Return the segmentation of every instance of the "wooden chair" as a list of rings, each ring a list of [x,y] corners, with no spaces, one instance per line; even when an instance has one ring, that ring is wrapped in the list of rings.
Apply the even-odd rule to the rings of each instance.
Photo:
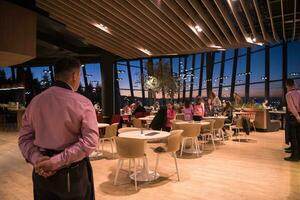
[[[114,139],[117,135],[118,126],[119,124],[117,123],[115,123],[105,128],[105,136],[104,134],[103,138],[100,138],[100,142],[102,145],[102,152],[104,152],[103,149],[104,149],[104,145],[105,141],[110,141],[111,147],[112,157],[114,157],[114,149],[113,147],[114,143]]]

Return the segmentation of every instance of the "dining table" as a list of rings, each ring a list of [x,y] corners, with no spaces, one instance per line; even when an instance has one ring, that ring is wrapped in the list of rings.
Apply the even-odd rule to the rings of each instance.
[[[140,130],[136,131],[130,131],[122,133],[121,132],[118,136],[122,138],[130,138],[144,140],[145,142],[150,141],[167,138],[169,135],[170,137],[170,132],[163,131],[147,130]],[[159,178],[159,173],[156,172],[152,170],[146,170],[149,169],[149,166],[147,166],[148,162],[143,165],[142,169],[138,171],[136,177],[138,182],[139,181],[152,181]],[[134,180],[134,174],[132,174],[131,173],[130,178]]]

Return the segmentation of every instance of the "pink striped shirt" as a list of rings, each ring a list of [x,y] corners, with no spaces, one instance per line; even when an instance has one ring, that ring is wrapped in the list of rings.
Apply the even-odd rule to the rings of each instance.
[[[296,118],[299,117],[300,109],[300,90],[293,90],[289,91],[286,95],[287,106],[289,111],[293,114]]]
[[[56,170],[75,162],[79,161],[86,157],[95,149],[98,142],[98,130],[95,110],[90,100],[72,90],[57,86],[53,86],[40,94],[33,99],[23,115],[22,126],[20,130],[19,145],[21,151],[25,159],[32,164],[35,164],[38,158],[42,156],[39,150],[46,149],[57,150],[62,152],[54,156],[50,159],[54,165]]]

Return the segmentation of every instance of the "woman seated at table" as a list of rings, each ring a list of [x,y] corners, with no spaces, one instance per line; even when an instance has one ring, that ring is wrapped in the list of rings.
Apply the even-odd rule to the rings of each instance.
[[[192,106],[190,101],[188,100],[186,100],[185,103],[185,105],[183,109],[182,110],[182,111],[184,115],[184,120],[187,121],[191,121],[193,118],[193,106]]]
[[[169,102],[168,104],[167,102],[167,119],[166,128],[165,130],[169,132],[171,129],[172,125],[171,120],[174,120],[176,116],[176,110],[175,112],[173,102]]]
[[[222,113],[222,114],[228,118],[225,119],[225,123],[228,124],[232,123],[233,117],[233,108],[230,102],[228,100],[227,102],[226,100],[224,109]]]
[[[149,127],[154,130],[164,130],[166,129],[167,117],[167,110],[166,106],[161,106],[160,108],[153,119]]]
[[[212,101],[209,97],[205,105],[205,116],[213,116],[215,111],[214,112],[214,108],[212,104]]]
[[[197,96],[196,98],[196,102],[193,108],[194,113],[193,114],[193,120],[196,121],[201,121],[203,117],[205,114],[205,106],[202,98],[200,97],[202,96]]]

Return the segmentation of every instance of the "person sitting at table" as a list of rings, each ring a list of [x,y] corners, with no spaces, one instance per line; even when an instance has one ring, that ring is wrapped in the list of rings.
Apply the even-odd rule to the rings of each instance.
[[[129,106],[128,102],[127,101],[124,105],[123,109],[122,107],[123,111],[123,114],[126,115],[131,115],[132,110]]]
[[[234,95],[234,105],[236,106],[244,104],[243,103],[243,101],[240,95],[235,92]]]
[[[158,111],[160,109],[160,105],[158,101],[157,101],[152,105],[154,106],[151,106],[152,111]]]
[[[185,103],[185,105],[183,109],[182,110],[182,111],[184,115],[184,119],[185,121],[189,121],[193,119],[193,108],[190,101],[188,100],[186,100]]]
[[[222,106],[222,103],[218,96],[213,92],[211,94],[212,103],[211,101],[213,107],[217,107],[218,108]]]
[[[263,103],[262,104],[263,108],[268,109],[270,108],[269,105],[268,99],[265,99]]]
[[[201,121],[203,117],[205,114],[205,106],[203,100],[201,96],[197,96],[196,99],[195,104],[193,108],[194,113],[193,114],[193,120],[196,121]]]
[[[232,123],[233,117],[233,108],[230,102],[231,101],[226,101],[225,104],[224,111],[223,109],[222,115],[226,116],[227,118],[225,119],[225,123],[228,124]]]
[[[166,129],[167,117],[167,107],[165,106],[161,106],[159,110],[158,111],[150,124],[150,126],[149,127],[154,130],[164,130]]]
[[[209,98],[208,98],[206,103],[205,104],[205,116],[213,116],[214,114],[214,108],[212,104],[212,100]]]
[[[173,102],[169,102],[168,104],[167,102],[167,119],[166,126],[165,130],[169,132],[171,129],[172,125],[171,120],[174,120],[176,116],[176,110],[175,112]]]
[[[146,112],[146,109],[145,109],[140,101],[137,101],[135,104],[135,108],[132,114],[133,115],[135,115],[137,113],[142,113]]]

